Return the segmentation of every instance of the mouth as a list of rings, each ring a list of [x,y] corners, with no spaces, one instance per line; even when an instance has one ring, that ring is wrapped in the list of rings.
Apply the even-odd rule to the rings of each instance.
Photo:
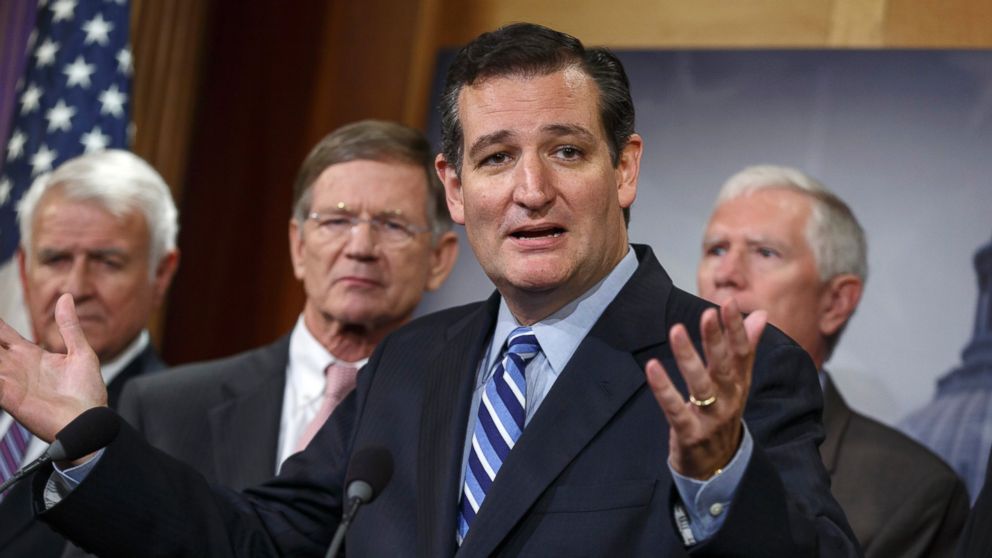
[[[565,233],[565,228],[549,225],[518,230],[511,232],[510,236],[516,239],[523,240],[538,239],[553,238],[557,238],[561,236]]]

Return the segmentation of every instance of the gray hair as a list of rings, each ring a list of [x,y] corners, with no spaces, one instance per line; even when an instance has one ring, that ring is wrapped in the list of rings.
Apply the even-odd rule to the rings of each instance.
[[[745,168],[726,181],[717,198],[716,206],[752,192],[769,189],[782,189],[794,191],[807,196],[812,200],[811,215],[806,228],[806,238],[812,250],[821,281],[825,282],[840,274],[854,274],[864,283],[868,277],[867,248],[864,231],[847,204],[817,180],[794,168],[770,165],[761,165]],[[830,357],[847,325],[846,321],[835,333],[826,338],[826,358]]]
[[[794,168],[771,165],[760,165],[746,168],[728,179],[721,189],[716,202],[717,206],[727,201],[755,191],[778,188],[799,192],[813,200],[811,217],[807,225],[806,238],[812,249],[821,280],[826,281],[840,274],[853,274],[866,281],[868,272],[867,249],[864,231],[848,205],[817,180]]]
[[[178,213],[169,189],[162,177],[146,162],[130,152],[116,149],[86,154],[66,161],[52,172],[37,177],[17,205],[21,244],[30,259],[32,226],[38,204],[48,191],[57,191],[74,201],[95,202],[115,217],[121,218],[134,211],[140,211],[144,217],[149,231],[149,276],[153,277],[161,259],[166,253],[175,249],[178,230]]]

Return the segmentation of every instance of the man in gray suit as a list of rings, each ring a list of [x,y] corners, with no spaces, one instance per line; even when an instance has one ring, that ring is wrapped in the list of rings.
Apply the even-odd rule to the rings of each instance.
[[[769,321],[795,339],[813,357],[824,391],[824,421],[826,436],[820,453],[831,477],[833,493],[844,510],[867,557],[950,557],[968,511],[968,501],[964,486],[951,469],[934,454],[897,431],[850,409],[823,368],[860,299],[867,273],[865,233],[846,204],[817,181],[794,169],[774,166],[748,167],[728,180],[721,191],[704,236],[703,255],[697,272],[699,295],[719,304],[733,297],[744,311],[767,310]]]
[[[119,411],[157,447],[195,467],[210,480],[239,489],[270,479],[288,456],[305,447],[316,428],[354,386],[355,375],[381,340],[409,319],[424,292],[438,288],[452,269],[457,253],[457,237],[452,231],[443,189],[434,172],[431,146],[419,131],[394,123],[368,120],[341,127],[318,142],[301,166],[294,187],[294,207],[288,230],[294,272],[306,291],[306,303],[293,330],[272,344],[223,359],[185,366],[133,384],[124,393]]]

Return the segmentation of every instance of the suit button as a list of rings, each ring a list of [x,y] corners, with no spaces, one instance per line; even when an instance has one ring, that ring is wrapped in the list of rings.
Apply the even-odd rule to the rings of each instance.
[[[720,515],[724,510],[724,505],[720,503],[713,503],[709,508],[709,512],[711,516],[716,517]]]

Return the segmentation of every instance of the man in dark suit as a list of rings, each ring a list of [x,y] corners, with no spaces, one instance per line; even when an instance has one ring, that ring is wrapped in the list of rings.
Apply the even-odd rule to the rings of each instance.
[[[454,266],[458,239],[452,231],[443,188],[433,170],[433,154],[429,143],[419,131],[391,122],[367,120],[341,127],[322,139],[303,161],[294,186],[293,214],[289,222],[289,242],[296,276],[303,284],[307,300],[293,331],[272,344],[228,358],[186,366],[129,384],[119,411],[153,445],[190,464],[210,480],[239,490],[271,478],[285,459],[309,442],[308,425],[321,420],[353,388],[355,372],[364,365],[376,344],[410,318],[423,293],[437,289]],[[350,381],[332,385],[350,374]],[[325,387],[341,387],[330,394]]]
[[[992,466],[986,467],[985,481],[970,513],[963,531],[955,554],[955,558],[987,558],[992,547],[992,481]],[[992,459],[988,462],[992,464]]]
[[[827,436],[820,450],[832,482],[832,489],[868,557],[950,557],[968,512],[968,499],[963,483],[938,456],[898,431],[850,409],[823,368],[860,299],[867,273],[865,234],[848,206],[820,183],[796,169],[767,165],[747,168],[729,179],[722,189],[704,235],[703,256],[698,269],[699,295],[719,304],[732,297],[744,311],[767,310],[769,320],[807,349],[819,371],[824,393],[823,421]]]
[[[387,447],[394,463],[392,480],[353,522],[346,550],[355,556],[505,556],[650,555],[858,556],[860,552],[831,493],[818,451],[820,394],[807,354],[776,330],[765,331],[762,311],[743,318],[732,301],[721,310],[675,288],[648,248],[628,244],[625,216],[635,197],[643,140],[635,133],[629,86],[620,62],[604,49],[586,49],[571,36],[530,24],[516,24],[481,36],[458,53],[448,73],[443,109],[443,152],[436,161],[454,221],[463,224],[474,251],[498,292],[487,301],[423,317],[382,340],[359,378],[358,384],[305,451],[290,458],[275,481],[241,495],[213,490],[186,466],[153,451],[127,426],[97,457],[77,460],[75,469],[35,477],[45,518],[88,548],[111,555],[151,553],[194,556],[322,556],[342,513],[346,472],[353,455],[372,444]],[[0,401],[46,438],[84,409],[100,403],[100,393],[91,383],[92,356],[74,328],[71,299],[65,296],[58,309],[70,357],[47,365],[61,373],[61,380],[26,387],[20,369],[45,355],[0,325],[0,378],[6,383]],[[61,400],[53,394],[70,378],[85,386],[76,397]],[[56,417],[41,411],[58,400]]]
[[[169,190],[159,175],[141,159],[125,151],[107,151],[74,158],[34,183],[17,207],[22,236],[18,262],[35,340],[49,351],[65,351],[55,322],[54,305],[59,296],[69,292],[77,302],[83,333],[99,359],[102,377],[107,384],[109,406],[116,406],[124,385],[133,378],[164,367],[150,343],[145,324],[163,299],[179,260],[176,249],[177,213]],[[9,490],[0,502],[0,556],[59,556],[67,541],[33,517],[30,486],[25,482]],[[26,463],[38,457],[48,444],[39,439],[30,439],[20,463]],[[0,417],[0,438],[17,427],[5,412]]]

